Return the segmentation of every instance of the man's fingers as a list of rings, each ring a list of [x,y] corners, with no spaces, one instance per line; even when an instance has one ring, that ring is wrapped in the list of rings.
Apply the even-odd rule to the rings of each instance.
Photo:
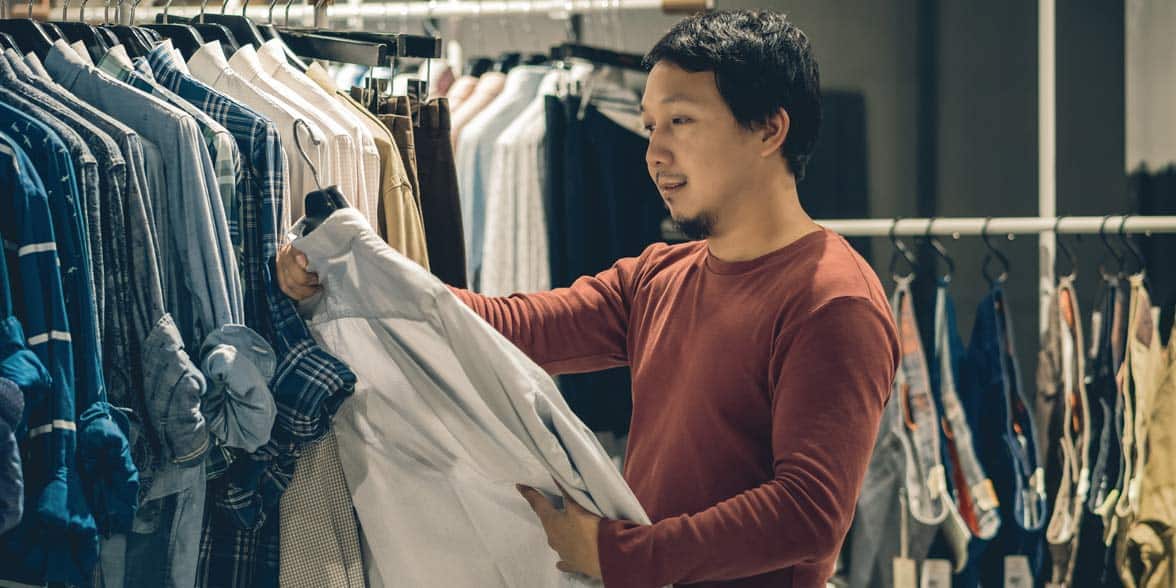
[[[300,267],[305,270],[308,266],[308,259],[306,255],[302,252],[290,246],[293,253],[293,257]]]
[[[568,573],[581,573],[576,568],[569,563],[561,560],[557,564],[557,569],[563,572]]]
[[[553,482],[559,489],[564,499],[564,510],[574,509],[581,512],[586,512],[586,510],[582,507],[573,499],[565,488],[558,481],[553,478]]]
[[[554,511],[554,507],[550,503],[543,495],[533,488],[521,485],[516,485],[516,488],[527,501],[535,512],[542,518]]]

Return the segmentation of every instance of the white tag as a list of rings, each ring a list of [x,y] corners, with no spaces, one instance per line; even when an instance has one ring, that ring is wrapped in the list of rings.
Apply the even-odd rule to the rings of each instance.
[[[895,557],[893,561],[894,588],[917,588],[916,567],[915,561],[909,558]]]
[[[1034,585],[1034,580],[1030,570],[1029,562],[1027,557],[1022,555],[1014,555],[1004,557],[1004,588],[1032,588]]]
[[[952,565],[948,560],[938,559],[929,559],[922,562],[921,581],[920,588],[950,588],[952,585]]]

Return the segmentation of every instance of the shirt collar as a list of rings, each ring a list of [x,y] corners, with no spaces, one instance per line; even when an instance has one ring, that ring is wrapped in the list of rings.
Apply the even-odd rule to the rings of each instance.
[[[40,58],[34,53],[30,52],[24,56],[25,63],[35,75],[47,80],[51,79],[51,76],[45,68]]]
[[[247,45],[240,47],[227,62],[229,67],[240,74],[248,81],[252,81],[258,78],[264,78],[269,77],[263,69],[256,52],[252,46]]]
[[[265,71],[272,75],[279,71],[285,63],[285,54],[282,48],[282,42],[278,39],[272,39],[262,44],[257,53],[260,62]]]
[[[194,53],[187,63],[188,67],[198,78],[202,79],[211,86],[215,86],[227,73],[232,75],[233,71],[225,57],[218,40],[204,45]]]
[[[308,67],[306,74],[310,79],[330,93],[337,93],[338,89],[330,77],[327,71],[318,62],[312,62]]]
[[[44,66],[46,70],[53,73],[55,80],[67,88],[72,88],[81,74],[87,70],[87,66],[76,53],[64,40],[57,39],[46,55]]]

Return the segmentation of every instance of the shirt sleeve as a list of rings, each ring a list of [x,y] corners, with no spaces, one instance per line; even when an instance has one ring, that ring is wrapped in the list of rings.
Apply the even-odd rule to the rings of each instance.
[[[812,313],[799,327],[777,337],[772,353],[772,444],[775,478],[697,513],[668,518],[647,527],[613,519],[602,521],[597,536],[604,582],[609,588],[648,587],[743,578],[801,564],[821,562],[835,557],[848,531],[895,372],[898,354],[896,331],[891,317],[866,298],[849,297],[833,299]]]
[[[536,294],[517,294],[506,297],[490,297],[455,288],[450,288],[462,301],[549,373],[556,374],[589,372],[627,365],[629,361],[627,339],[631,296],[640,258],[624,258],[612,267],[594,276],[583,276],[569,287]]]

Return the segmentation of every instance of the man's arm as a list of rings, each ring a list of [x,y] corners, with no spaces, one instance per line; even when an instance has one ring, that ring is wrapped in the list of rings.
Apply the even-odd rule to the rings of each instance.
[[[598,541],[601,567],[606,586],[648,588],[672,584],[735,579],[835,557],[850,525],[896,367],[897,341],[892,321],[866,299],[840,297],[814,312],[788,341],[777,341],[773,354],[773,429],[774,479],[732,497],[704,511],[662,520],[649,527],[605,519],[599,526]]]
[[[455,295],[550,374],[589,372],[628,364],[627,342],[630,292],[639,258],[627,258],[619,261],[611,268],[591,277],[586,276],[579,279],[570,287],[534,294],[517,294],[507,297],[490,297],[451,287]]]

